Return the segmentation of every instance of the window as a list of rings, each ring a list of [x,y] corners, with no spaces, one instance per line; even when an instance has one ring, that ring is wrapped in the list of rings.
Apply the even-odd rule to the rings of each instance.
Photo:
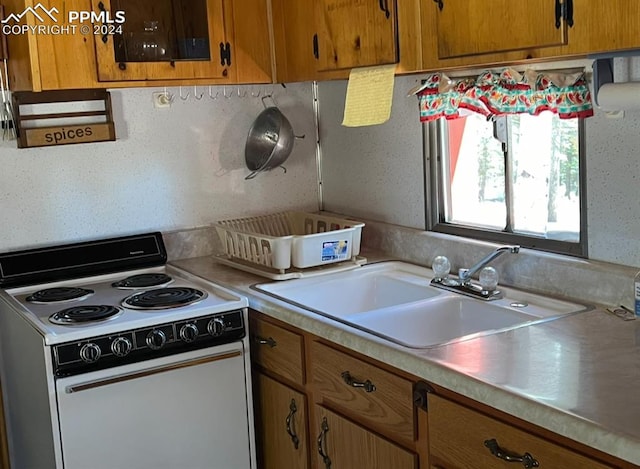
[[[582,146],[584,127],[582,119],[561,119],[551,112],[543,112],[539,115],[519,114],[505,115],[488,119],[478,113],[450,120],[440,119],[424,124],[428,153],[428,170],[427,219],[430,230],[505,243],[511,243],[542,250],[586,257],[586,239],[584,157]]]

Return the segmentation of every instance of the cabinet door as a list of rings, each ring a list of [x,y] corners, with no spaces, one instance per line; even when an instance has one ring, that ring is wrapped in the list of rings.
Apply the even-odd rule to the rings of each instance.
[[[445,467],[449,469],[506,468],[514,465],[492,454],[492,449],[512,458],[531,458],[537,462],[535,467],[550,468],[606,469],[610,467],[548,441],[529,434],[516,428],[430,393],[428,399],[429,445],[432,462],[436,467]],[[517,465],[522,467],[522,462]]]
[[[556,0],[532,0],[516,2],[509,0],[439,0],[427,7],[439,10],[437,18],[438,55],[440,59],[507,51],[563,45],[567,43],[566,23],[561,19],[556,20]]]
[[[315,80],[317,60],[314,56],[313,44],[315,31],[314,12],[314,0],[272,0],[273,33],[275,54],[276,75],[279,82],[288,82]]]
[[[316,459],[317,467],[321,469],[338,468],[399,469],[416,469],[418,459],[416,455],[376,435],[333,412],[316,404],[314,413],[315,417],[317,438]]]
[[[259,466],[265,469],[279,469],[283,468],[302,469],[309,467],[307,435],[307,417],[305,396],[278,382],[260,373],[256,373],[254,380],[257,409],[256,421],[259,444]]]
[[[105,24],[106,30],[116,34],[107,34],[96,39],[96,52],[99,81],[165,80],[170,79],[197,79],[201,78],[218,79],[229,78],[231,71],[229,63],[221,60],[221,50],[229,50],[226,28],[231,27],[225,16],[231,14],[232,3],[227,0],[206,0],[190,3],[185,0],[140,1],[128,0],[92,0],[93,11],[98,14],[105,9],[113,19],[118,11],[125,11],[125,23],[111,25]]]
[[[317,0],[316,5],[316,21],[318,28],[318,46],[319,70],[332,70],[375,65],[397,63],[398,59],[396,4],[394,0]]]
[[[69,29],[66,33],[54,34],[12,34],[8,37],[10,80],[12,90],[42,91],[40,90],[91,88],[98,87],[96,69],[93,34],[82,34],[77,24],[75,33]],[[34,27],[72,27],[66,20],[66,11],[88,11],[92,8],[90,0],[42,0],[38,4],[50,11],[55,8],[58,12],[55,20],[47,15],[43,15],[41,24],[34,15],[28,14],[23,17],[25,24]],[[20,0],[4,0],[5,15],[22,13],[26,7],[34,4]]]
[[[571,53],[591,53],[630,49],[638,49],[640,45],[640,37],[637,33],[640,28],[640,8],[637,3],[626,0],[610,0],[606,2],[594,2],[587,0],[573,0],[573,16],[574,24],[569,30],[569,49]]]

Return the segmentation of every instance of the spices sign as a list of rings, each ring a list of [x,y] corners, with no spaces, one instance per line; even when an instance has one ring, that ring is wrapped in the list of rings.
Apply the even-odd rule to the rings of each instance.
[[[23,148],[109,141],[116,139],[111,107],[110,93],[105,90],[63,90],[59,91],[27,92],[17,92],[12,95],[18,134],[18,147]]]

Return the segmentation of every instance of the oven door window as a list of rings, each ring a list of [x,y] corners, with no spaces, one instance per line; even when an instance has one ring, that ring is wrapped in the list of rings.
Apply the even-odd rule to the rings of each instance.
[[[249,425],[244,357],[241,342],[90,373],[57,380],[56,384],[63,457],[65,469],[111,469],[115,467],[192,468],[211,467],[213,461],[216,468],[243,469],[251,468]]]

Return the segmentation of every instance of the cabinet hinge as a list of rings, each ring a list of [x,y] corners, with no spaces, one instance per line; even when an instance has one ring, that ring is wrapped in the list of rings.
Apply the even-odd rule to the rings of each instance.
[[[428,405],[428,401],[427,397],[428,393],[434,393],[435,391],[432,386],[427,383],[423,381],[420,381],[415,384],[413,391],[413,398],[414,406],[423,410],[427,411]]]
[[[224,66],[231,66],[231,51],[230,44],[229,42],[225,43],[220,42],[222,43],[219,44],[220,50],[220,57],[221,65]]]
[[[315,59],[319,59],[319,49],[318,34],[314,34],[313,39],[313,54],[315,58]]]
[[[555,25],[558,30],[561,26],[561,20],[565,21],[570,28],[574,25],[573,14],[573,0],[565,0],[562,2],[559,0],[555,0],[555,17],[556,21]]]

